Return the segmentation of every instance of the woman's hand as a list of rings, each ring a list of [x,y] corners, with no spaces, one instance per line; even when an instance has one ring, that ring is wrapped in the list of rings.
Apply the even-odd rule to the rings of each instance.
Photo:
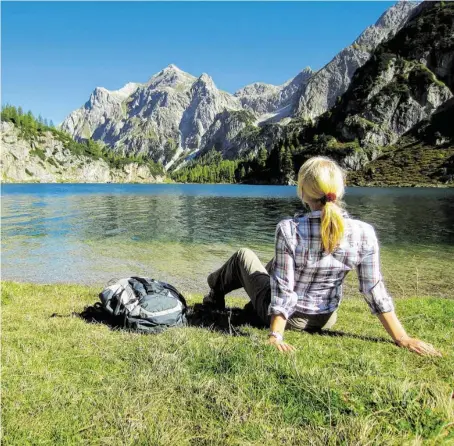
[[[435,349],[432,345],[418,339],[409,337],[406,337],[402,339],[395,342],[400,347],[402,347],[423,356],[436,356],[440,357],[443,355]]]
[[[283,353],[287,353],[292,352],[296,350],[293,346],[277,339],[276,337],[272,336],[271,335],[268,339],[268,344],[272,345],[278,350]]]
[[[386,330],[394,340],[397,345],[423,356],[435,356],[442,357],[441,353],[436,350],[432,345],[415,338],[408,336],[401,324],[394,311],[383,313],[378,315],[379,319]]]

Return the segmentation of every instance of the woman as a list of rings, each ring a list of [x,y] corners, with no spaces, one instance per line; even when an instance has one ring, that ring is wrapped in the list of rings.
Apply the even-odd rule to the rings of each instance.
[[[283,341],[285,328],[311,331],[331,328],[336,322],[337,312],[342,296],[342,284],[348,272],[356,268],[360,289],[372,313],[378,316],[381,323],[397,345],[422,355],[441,355],[432,345],[408,336],[395,313],[392,299],[387,292],[383,283],[379,267],[379,247],[373,227],[362,221],[351,219],[342,208],[341,200],[344,193],[344,173],[334,161],[323,157],[314,157],[305,162],[299,171],[297,193],[301,200],[310,207],[311,213],[280,221],[276,230],[274,258],[265,268],[254,253],[247,249],[241,249],[230,258],[223,267],[208,276],[210,292],[204,299],[204,304],[216,308],[225,308],[224,295],[243,286],[249,296],[255,312],[265,324],[271,325],[268,342],[282,352],[291,351],[295,348]]]

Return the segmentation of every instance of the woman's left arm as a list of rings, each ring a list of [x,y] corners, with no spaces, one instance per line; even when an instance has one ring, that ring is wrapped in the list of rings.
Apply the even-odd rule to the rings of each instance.
[[[408,336],[394,311],[378,314],[378,318],[388,333],[393,339],[398,346],[403,347],[420,355],[443,356],[432,345],[415,338]]]
[[[366,242],[362,254],[362,260],[357,266],[358,277],[360,285],[360,290],[363,294],[373,314],[377,315],[381,323],[397,345],[408,349],[421,355],[430,355],[441,356],[441,354],[431,345],[415,338],[409,337],[396,315],[394,309],[393,300],[385,288],[380,270],[379,246],[375,232],[371,226],[369,226],[364,238]]]

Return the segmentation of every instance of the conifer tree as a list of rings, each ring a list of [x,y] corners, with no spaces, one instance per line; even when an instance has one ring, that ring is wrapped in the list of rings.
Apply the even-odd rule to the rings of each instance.
[[[265,168],[268,157],[268,153],[265,147],[263,146],[261,146],[258,152],[257,159],[257,161],[260,167]]]
[[[281,170],[284,181],[287,182],[293,177],[293,161],[291,153],[289,148],[284,148],[284,149],[282,153],[281,166]]]
[[[243,179],[246,175],[246,171],[244,165],[242,165],[240,169],[240,179]]]

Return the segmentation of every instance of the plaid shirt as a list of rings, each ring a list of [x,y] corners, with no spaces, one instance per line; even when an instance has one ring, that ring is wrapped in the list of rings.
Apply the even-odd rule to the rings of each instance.
[[[323,251],[320,233],[321,211],[315,211],[303,216],[282,220],[277,226],[276,232],[274,264],[270,273],[271,287],[271,303],[269,307],[269,314],[281,314],[287,319],[295,312],[309,314],[320,314],[334,312],[339,305],[342,297],[342,282],[350,270],[356,269],[359,281],[359,287],[373,315],[395,310],[393,302],[386,290],[380,272],[378,242],[373,227],[367,223],[349,218],[348,213],[344,214],[345,232],[338,248],[331,255]]]

